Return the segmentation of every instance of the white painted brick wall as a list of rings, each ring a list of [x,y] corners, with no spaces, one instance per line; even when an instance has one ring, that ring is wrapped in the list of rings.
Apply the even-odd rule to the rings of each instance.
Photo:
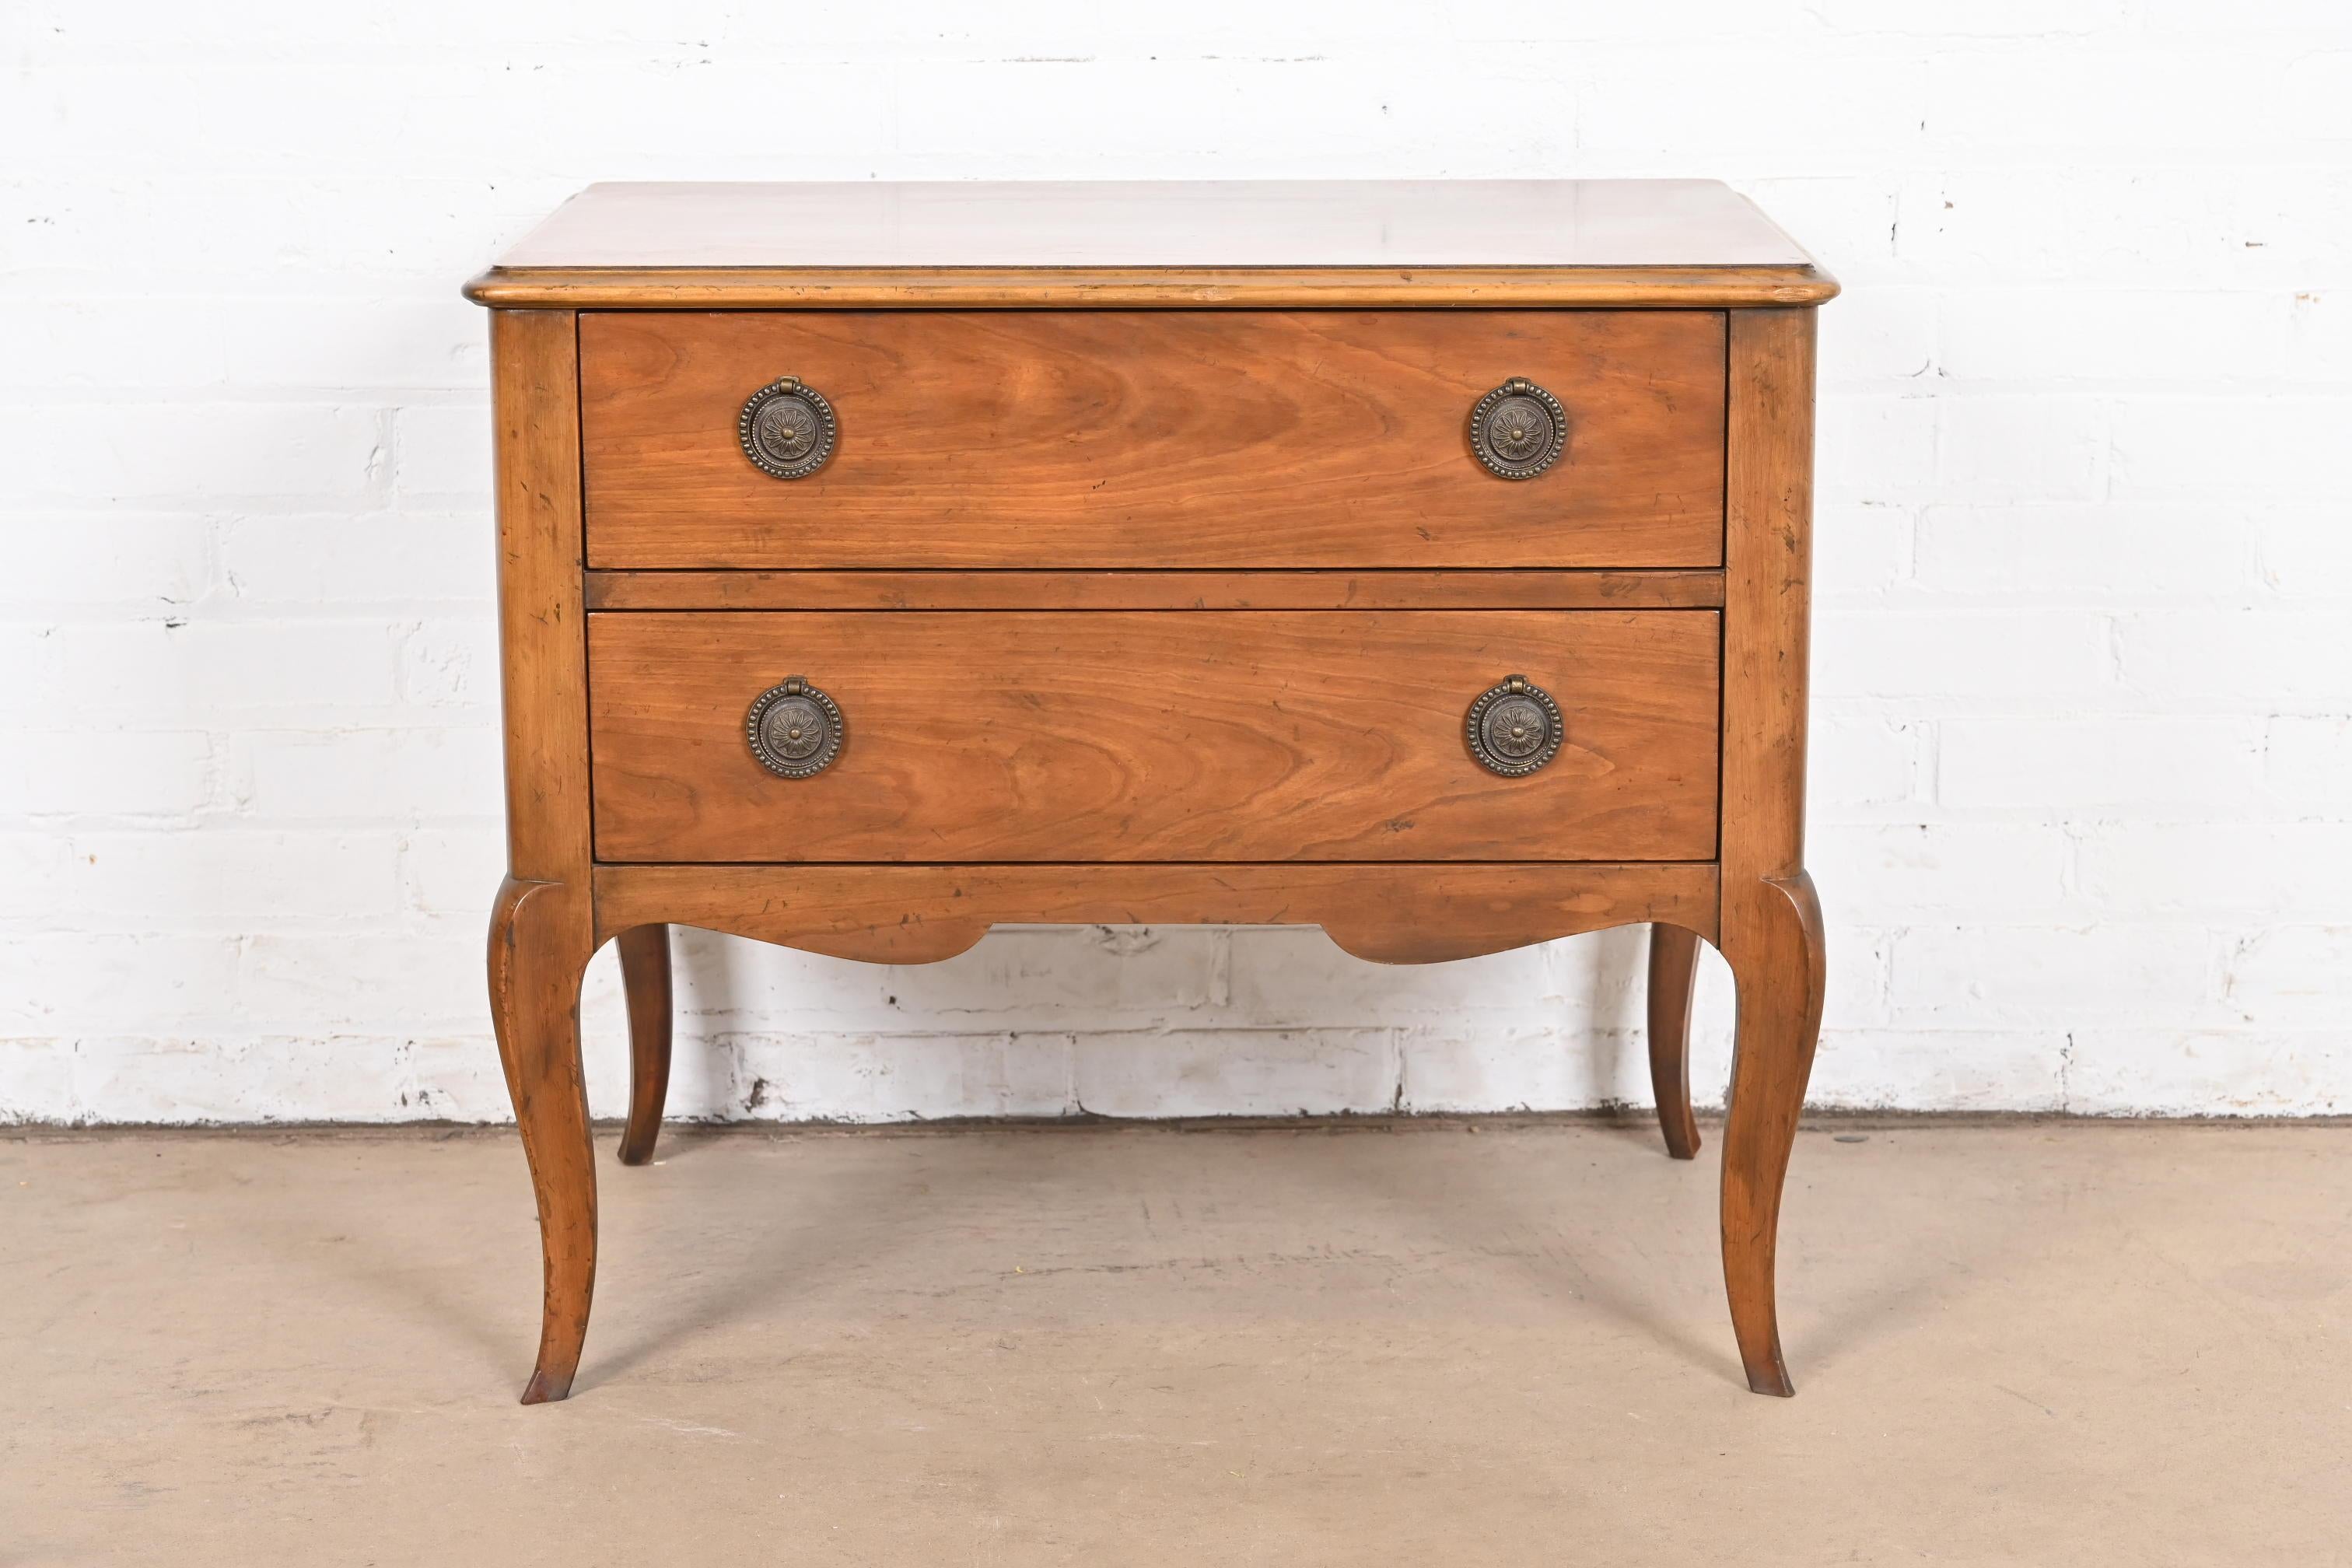
[[[1982,0],[1426,7],[1393,4],[746,6],[738,0],[235,6],[14,0],[0,23],[0,1118],[108,1121],[504,1116],[478,973],[484,911],[500,868],[484,323],[456,285],[552,203],[592,178],[1720,175],[1759,197],[1847,283],[1824,317],[1813,861],[1832,925],[1832,990],[1814,1091],[1824,1105],[2217,1113],[2352,1111],[2352,12],[2336,0]],[[1312,931],[1004,931],[946,965],[883,971],[692,934],[683,942],[677,1112],[764,1117],[1498,1109],[1643,1100],[1637,933],[1618,932],[1433,970],[1382,970],[1346,961]],[[594,1106],[623,1106],[618,988],[600,959],[587,1007]],[[1696,1083],[1719,1099],[1731,999],[1715,960],[1703,972]]]

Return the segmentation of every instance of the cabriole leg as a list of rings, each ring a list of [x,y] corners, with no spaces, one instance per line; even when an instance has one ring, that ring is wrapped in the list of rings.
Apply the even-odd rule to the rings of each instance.
[[[579,1041],[578,1007],[581,982],[593,945],[584,914],[585,894],[558,883],[509,879],[503,883],[494,907],[488,942],[488,982],[494,1026],[537,1198],[544,1264],[542,1328],[534,1372],[521,1397],[524,1405],[561,1400],[569,1394],[587,1327],[595,1267],[596,1205],[592,1145]]]
[[[1755,1392],[1786,1396],[1794,1393],[1780,1344],[1775,1292],[1775,1256],[1780,1198],[1822,1021],[1825,980],[1825,958],[1819,905],[1810,878],[1801,870],[1792,877],[1755,882],[1735,898],[1727,891],[1726,953],[1734,973],[1738,1012],[1735,1056],[1722,1163],[1721,1226],[1725,1272],[1734,1328],[1749,1385]]]

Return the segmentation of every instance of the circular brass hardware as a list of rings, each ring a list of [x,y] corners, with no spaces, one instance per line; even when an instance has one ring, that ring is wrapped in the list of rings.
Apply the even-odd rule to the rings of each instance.
[[[1513,377],[1486,395],[1475,406],[1469,423],[1469,437],[1475,457],[1490,472],[1507,479],[1531,479],[1553,465],[1564,451],[1569,428],[1565,409],[1550,393],[1525,378]]]
[[[838,754],[845,735],[845,719],[832,698],[797,675],[761,694],[751,706],[747,718],[747,736],[753,756],[769,771],[785,778],[807,778],[827,768]]]
[[[1559,707],[1549,694],[1528,681],[1524,676],[1514,674],[1482,694],[1470,707],[1466,726],[1467,742],[1475,760],[1491,771],[1505,777],[1520,777],[1533,773],[1553,760],[1564,740],[1564,725]]]
[[[838,424],[831,405],[823,395],[796,378],[788,375],[755,392],[744,405],[739,421],[739,439],[748,458],[764,472],[782,480],[803,478],[822,468],[834,453]]]

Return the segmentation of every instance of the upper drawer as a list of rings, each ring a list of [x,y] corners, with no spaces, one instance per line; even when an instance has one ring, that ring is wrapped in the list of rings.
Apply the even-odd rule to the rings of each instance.
[[[1704,567],[1721,563],[1726,324],[1714,311],[1184,311],[587,313],[580,321],[587,552],[593,567]],[[836,420],[831,459],[807,478],[773,479],[747,458],[738,423],[751,395],[787,375],[821,393]],[[1531,479],[1497,478],[1475,455],[1468,430],[1478,400],[1514,377],[1551,393],[1565,418],[1559,459]]]

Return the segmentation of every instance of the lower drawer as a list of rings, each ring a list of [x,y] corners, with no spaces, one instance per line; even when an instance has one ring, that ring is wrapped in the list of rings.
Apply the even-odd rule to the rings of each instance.
[[[885,861],[1706,860],[1716,855],[1719,641],[1713,610],[1632,612],[1365,612],[598,613],[588,619],[595,847],[600,860],[640,862]],[[1525,776],[1502,776],[1483,765],[1466,739],[1465,716],[1481,693],[1517,673],[1556,699],[1563,735],[1556,756]],[[796,674],[838,706],[843,737],[831,764],[807,777],[778,777],[753,753],[746,723],[754,699]]]

